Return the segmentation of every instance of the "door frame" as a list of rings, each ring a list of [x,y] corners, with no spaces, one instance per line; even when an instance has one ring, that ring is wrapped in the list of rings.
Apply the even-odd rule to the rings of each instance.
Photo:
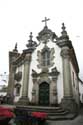
[[[43,81],[40,85],[39,83],[39,96],[38,101],[39,99],[38,103],[39,101],[39,105],[46,106],[48,106],[50,103],[50,86],[48,82],[47,84],[46,80],[44,83]],[[41,87],[43,89],[45,87],[45,83],[46,84],[48,88],[47,89],[48,94],[43,93],[42,95],[45,94],[43,95],[48,95],[47,98],[48,98],[48,103],[47,104],[43,103],[41,103],[40,97],[40,93],[41,89],[40,91]],[[46,98],[46,96],[44,96],[44,99]],[[46,92],[45,90],[44,92]],[[44,100],[42,100],[44,101],[46,100]]]

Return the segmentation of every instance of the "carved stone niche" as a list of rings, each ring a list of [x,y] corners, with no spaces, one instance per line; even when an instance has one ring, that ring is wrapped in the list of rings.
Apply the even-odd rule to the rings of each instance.
[[[15,80],[19,82],[22,78],[22,72],[21,71],[17,73],[16,73],[14,77]]]

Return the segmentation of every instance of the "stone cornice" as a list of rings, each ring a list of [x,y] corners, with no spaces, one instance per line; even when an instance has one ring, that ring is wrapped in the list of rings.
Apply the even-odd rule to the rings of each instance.
[[[32,61],[31,60],[31,54],[27,54],[23,53],[19,55],[12,63],[14,65],[19,66],[17,65],[22,65],[23,63],[27,61],[28,62]]]
[[[34,70],[32,70],[32,77],[35,78],[42,77],[46,77],[50,76],[54,78],[57,78],[60,72],[59,73],[56,67],[55,67],[50,71],[52,72],[46,71],[47,72],[43,71],[40,71],[42,72],[38,73]]]
[[[9,56],[15,56],[15,55],[19,56],[20,54],[21,53],[10,51],[9,52]]]
[[[25,55],[23,54],[24,53],[20,54],[21,55],[17,57],[16,60],[13,61],[14,66],[15,65],[18,65],[19,64],[23,62],[21,61],[25,62],[23,61],[25,57]]]
[[[20,55],[21,54],[16,52],[10,51],[9,51],[9,62],[11,63],[15,61],[17,57],[18,58]]]
[[[53,33],[50,29],[49,30],[47,26],[45,26],[42,31],[39,32],[37,38],[38,41],[42,41],[45,45],[48,41],[49,42],[50,39],[53,39],[54,36],[56,36],[54,32]]]
[[[25,62],[29,63],[31,60],[31,54],[27,54],[24,59],[24,63]]]
[[[26,54],[31,53],[37,48],[31,48],[23,50],[23,53]]]
[[[72,42],[68,39],[70,38],[64,37],[66,38],[61,37],[57,38],[57,40],[55,42],[58,46],[62,48],[63,47],[68,46],[66,47],[72,48]]]

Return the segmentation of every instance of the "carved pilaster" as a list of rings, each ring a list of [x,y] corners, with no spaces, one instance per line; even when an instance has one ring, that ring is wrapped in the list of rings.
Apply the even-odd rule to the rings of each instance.
[[[25,57],[24,62],[24,71],[23,80],[22,93],[22,97],[20,99],[18,103],[20,104],[27,105],[29,103],[28,94],[29,78],[30,66],[31,59],[31,55],[29,54],[28,53]]]
[[[11,65],[11,68],[9,74],[9,79],[8,84],[7,95],[10,99],[11,100],[7,103],[13,103],[14,95],[13,91],[14,93],[14,88],[15,82],[14,77],[16,69],[16,66],[15,65]]]
[[[71,77],[71,73],[70,69],[71,71],[70,66],[70,52],[68,48],[66,47],[64,47],[61,52],[62,59],[63,63],[63,82],[64,92],[64,96],[72,96],[72,85]]]
[[[64,89],[63,87],[64,92],[64,96],[62,100],[62,107],[69,110],[71,112],[75,112],[76,108],[76,104],[74,99],[73,98],[72,82],[71,78],[71,74],[70,61],[71,56],[70,53],[70,49],[67,47],[63,47],[61,53],[63,65],[63,85]]]
[[[66,58],[70,59],[70,50],[69,49],[65,47],[65,48],[61,50],[61,54],[62,58]]]

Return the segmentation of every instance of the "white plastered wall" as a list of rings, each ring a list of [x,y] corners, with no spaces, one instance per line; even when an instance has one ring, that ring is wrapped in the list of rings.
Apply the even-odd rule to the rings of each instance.
[[[72,86],[73,92],[73,96],[77,103],[79,104],[79,83],[78,78],[76,74],[75,70],[71,62],[70,64],[71,70],[71,74]],[[74,77],[73,79],[73,75],[74,73]]]
[[[54,62],[56,64],[52,65],[54,66],[49,69],[51,72],[51,69],[55,67],[55,65],[57,69],[60,73],[57,80],[57,90],[58,98],[58,102],[60,102],[63,96],[63,76],[62,61],[62,57],[60,55],[61,48],[60,48],[54,43],[50,41],[50,42],[47,43],[47,46],[50,48],[54,48],[55,50],[55,52],[54,57],[55,55]],[[37,51],[40,50],[40,52],[42,48],[43,50],[44,45],[42,42],[37,48],[32,55],[32,59],[31,63],[30,74],[29,79],[30,77],[29,82],[29,96],[31,100],[32,95],[31,94],[33,85],[32,78],[31,73],[32,75],[32,69],[34,69],[37,73],[41,72],[41,69],[38,69],[37,64],[38,66],[37,55]]]
[[[22,87],[23,79],[24,69],[24,65],[23,64],[19,66],[18,66],[16,70],[16,72],[17,74],[20,70],[22,73],[22,78],[19,83],[21,86],[20,93],[19,97],[17,94],[16,96],[16,88],[14,88],[14,95],[15,99],[14,97],[14,102],[18,102],[19,99],[22,95]],[[17,82],[18,81],[15,81],[15,85]]]

